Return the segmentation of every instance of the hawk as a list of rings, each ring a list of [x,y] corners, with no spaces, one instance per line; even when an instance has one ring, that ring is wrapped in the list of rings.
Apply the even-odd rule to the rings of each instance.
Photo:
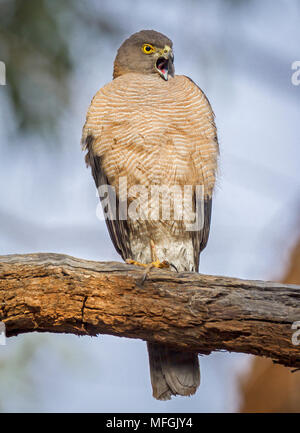
[[[101,200],[110,236],[116,250],[127,263],[144,266],[147,272],[153,267],[169,267],[175,272],[198,271],[200,252],[206,247],[210,227],[212,198],[217,168],[218,145],[214,115],[209,102],[202,90],[187,76],[175,75],[173,47],[172,41],[164,35],[153,30],[142,30],[126,39],[119,49],[114,62],[113,79],[96,93],[88,110],[82,138],[82,148],[87,150],[86,163],[90,166]],[[193,395],[200,383],[200,373],[198,355],[194,353],[176,351],[169,347],[155,343],[147,343],[153,396],[160,400],[170,399],[172,395]],[[161,207],[166,201],[170,203],[167,215],[162,215]],[[191,192],[189,201],[182,190]]]

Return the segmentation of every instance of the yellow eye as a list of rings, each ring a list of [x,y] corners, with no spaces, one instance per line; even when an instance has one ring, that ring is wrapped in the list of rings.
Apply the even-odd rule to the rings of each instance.
[[[142,51],[146,54],[150,54],[154,52],[155,50],[155,49],[152,45],[148,44],[144,44],[142,47]]]

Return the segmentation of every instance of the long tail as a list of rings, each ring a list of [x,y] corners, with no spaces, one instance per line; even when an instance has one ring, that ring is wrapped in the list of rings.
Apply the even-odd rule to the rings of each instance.
[[[154,343],[147,343],[149,357],[150,373],[153,392],[153,397],[159,400],[170,400],[172,395],[177,395],[188,396],[194,394],[200,384],[200,371],[198,357],[196,353],[181,352],[173,350],[165,346]]]

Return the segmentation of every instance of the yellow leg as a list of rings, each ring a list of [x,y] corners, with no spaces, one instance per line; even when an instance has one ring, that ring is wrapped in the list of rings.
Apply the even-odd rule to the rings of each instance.
[[[152,268],[169,268],[170,264],[166,261],[164,261],[160,262],[157,256],[154,243],[153,240],[150,240],[151,255],[152,261],[151,263],[146,264],[130,259],[126,259],[126,263],[144,267],[145,269],[146,267],[142,280],[143,283],[147,277],[148,274]]]
[[[150,245],[151,253],[152,263],[158,261],[158,258],[156,252],[155,245],[152,239],[150,241]]]

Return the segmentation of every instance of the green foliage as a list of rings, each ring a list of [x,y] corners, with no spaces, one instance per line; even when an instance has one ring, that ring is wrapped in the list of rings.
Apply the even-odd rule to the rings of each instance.
[[[92,27],[98,34],[114,32],[113,28],[105,16],[97,17],[90,4],[76,0],[0,0],[0,60],[6,62],[6,85],[5,90],[17,123],[17,128],[23,132],[55,131],[55,126],[60,114],[69,102],[69,85],[71,73],[75,65],[71,52],[72,32],[89,31]]]
[[[7,85],[13,109],[15,113],[19,128],[24,130],[48,127],[54,125],[60,107],[63,108],[68,101],[68,88],[67,84],[70,73],[73,67],[68,44],[63,35],[62,22],[54,18],[56,13],[61,13],[64,9],[69,7],[69,1],[60,2],[59,0],[53,0],[55,7],[50,9],[46,0],[10,0],[0,2],[0,23],[1,31],[0,47],[1,59],[6,63],[7,73]]]

